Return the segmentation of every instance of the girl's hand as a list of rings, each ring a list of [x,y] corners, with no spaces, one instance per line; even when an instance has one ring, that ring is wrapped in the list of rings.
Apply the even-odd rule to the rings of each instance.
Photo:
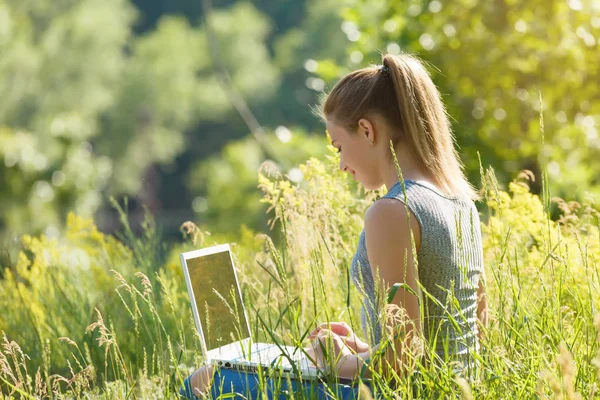
[[[323,330],[328,330],[334,333],[343,339],[346,346],[356,353],[364,352],[369,350],[368,344],[363,341],[356,336],[349,325],[344,322],[332,322],[320,324],[309,336],[309,339],[314,339],[319,332]]]
[[[202,397],[207,395],[210,390],[211,382],[213,376],[214,370],[214,365],[208,365],[200,368],[193,373],[190,381],[193,391],[194,395],[198,397]]]
[[[334,332],[327,329],[321,329],[316,335],[314,340],[309,348],[304,350],[316,361],[317,367],[322,368],[329,366],[329,370],[335,371],[337,376],[350,379],[354,379],[359,375],[365,359],[369,357],[369,351],[357,354],[347,346],[345,340]]]
[[[340,359],[353,354],[346,344],[343,338],[335,333],[327,329],[321,329],[314,335],[312,335],[313,339],[311,345],[307,348],[305,348],[306,353],[316,362],[316,366],[320,368],[335,365]]]

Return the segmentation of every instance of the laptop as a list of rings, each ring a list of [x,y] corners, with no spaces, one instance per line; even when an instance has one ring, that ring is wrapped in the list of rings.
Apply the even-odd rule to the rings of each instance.
[[[327,376],[327,371],[317,368],[301,350],[295,347],[264,343],[254,343],[251,338],[251,332],[233,261],[229,244],[224,244],[197,250],[181,253],[180,258],[186,282],[195,324],[200,337],[201,347],[205,362],[224,368],[248,372],[255,372],[260,368],[280,369],[291,377],[306,379],[318,379]]]

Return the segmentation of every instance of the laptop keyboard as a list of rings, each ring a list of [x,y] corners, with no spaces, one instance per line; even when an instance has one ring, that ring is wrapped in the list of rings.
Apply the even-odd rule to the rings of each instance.
[[[278,357],[282,356],[281,360],[281,365],[289,365],[288,357],[282,355],[282,352],[277,346],[272,346],[258,351],[251,354],[250,357],[241,357],[237,360],[244,361],[251,361],[256,362],[267,363],[276,362]],[[293,355],[289,353],[289,357],[294,361],[300,361],[305,358],[304,354],[298,349]]]

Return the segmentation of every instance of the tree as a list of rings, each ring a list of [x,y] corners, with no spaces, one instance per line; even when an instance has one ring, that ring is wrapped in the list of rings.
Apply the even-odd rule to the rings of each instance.
[[[349,60],[340,69],[341,74],[358,65],[380,62],[379,51],[415,53],[430,63],[433,77],[443,95],[453,121],[458,143],[472,181],[479,182],[479,151],[485,164],[492,164],[504,181],[523,168],[532,169],[537,177],[535,190],[541,183],[540,169],[547,166],[554,192],[572,198],[582,197],[587,189],[600,194],[597,188],[600,165],[594,161],[600,154],[600,140],[596,127],[600,121],[600,99],[593,83],[600,79],[598,65],[600,58],[597,39],[600,33],[600,6],[578,1],[539,1],[497,0],[482,2],[476,0],[444,1],[413,1],[402,2],[353,0],[342,13],[345,19],[344,29],[355,44],[348,49]],[[540,129],[540,112],[543,102],[544,132]]]
[[[275,67],[281,72],[280,87],[262,104],[256,104],[252,96],[245,96],[258,120],[267,127],[267,145],[272,149],[269,155],[250,137],[246,137],[225,146],[220,154],[199,161],[192,166],[188,186],[191,196],[196,220],[211,231],[220,233],[237,232],[240,224],[245,224],[254,230],[267,231],[267,221],[270,216],[265,215],[266,206],[260,203],[263,194],[257,187],[258,171],[260,164],[269,159],[276,164],[280,173],[298,175],[297,167],[309,158],[324,156],[327,142],[323,124],[312,113],[311,106],[318,102],[318,97],[323,89],[324,82],[311,76],[310,68],[315,58],[327,58],[332,66],[344,60],[349,41],[339,27],[343,23],[339,13],[340,1],[306,1],[305,16],[296,27],[289,28],[284,34],[276,36],[273,43]]]
[[[292,182],[301,184],[303,177],[298,167],[310,157],[324,157],[327,148],[325,135],[320,136],[310,135],[298,129],[291,131],[281,125],[274,136],[272,132],[267,135],[269,147],[277,158],[269,161],[264,151],[254,138],[250,136],[228,144],[221,153],[200,162],[190,171],[189,182],[190,192],[198,194],[192,203],[196,215],[205,227],[213,233],[238,233],[240,225],[245,225],[255,231],[269,232],[267,224],[269,217],[265,213],[268,207],[260,201],[264,195],[258,188],[259,171],[264,162],[267,162],[265,173],[274,173],[289,177]]]
[[[130,26],[135,16],[134,9],[124,0],[39,1],[26,3],[10,0],[0,0],[0,91],[2,98],[0,105],[0,170],[0,227],[19,232],[44,230],[55,234],[68,209],[86,215],[92,214],[101,202],[100,192],[107,182],[112,172],[112,162],[107,158],[94,154],[90,141],[98,134],[98,117],[111,103],[126,63],[122,48],[130,38]]]
[[[4,161],[0,166],[0,207],[4,211],[0,218],[0,228],[18,232],[45,232],[56,234],[69,210],[83,216],[92,216],[106,200],[106,194],[136,196],[142,189],[141,183],[156,165],[169,164],[184,150],[194,127],[205,124],[200,134],[206,136],[211,125],[227,122],[231,118],[232,108],[214,77],[204,28],[191,26],[181,17],[165,17],[156,30],[138,38],[130,36],[136,12],[126,0],[75,0],[52,4],[48,2],[21,2],[0,0],[0,49],[4,57],[0,69],[0,92],[6,95],[0,107],[0,155]],[[269,22],[250,3],[240,2],[228,10],[220,10],[212,14],[215,33],[221,44],[221,52],[236,88],[258,105],[271,95],[279,83],[278,70],[272,66],[264,41],[269,31]],[[139,196],[142,202],[151,201],[150,196]]]

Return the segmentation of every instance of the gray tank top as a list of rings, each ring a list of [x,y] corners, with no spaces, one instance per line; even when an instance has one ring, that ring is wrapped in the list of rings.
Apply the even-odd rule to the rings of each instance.
[[[421,230],[421,244],[417,253],[418,269],[418,278],[423,288],[428,294],[422,292],[423,320],[424,338],[434,347],[437,354],[445,361],[457,361],[463,364],[460,368],[472,363],[472,358],[468,356],[469,350],[479,351],[476,320],[478,282],[483,273],[483,256],[479,216],[473,201],[457,197],[450,197],[441,193],[432,185],[425,181],[405,180],[406,198],[406,203],[411,212],[416,216]],[[379,317],[379,305],[375,290],[373,276],[367,253],[364,229],[359,238],[358,247],[351,264],[351,276],[355,285],[363,297],[361,320],[365,337],[374,345],[379,343],[382,337],[382,322]],[[401,183],[399,182],[392,186],[383,198],[392,198],[404,203],[405,197]],[[450,301],[452,292],[458,302]],[[397,262],[404,263],[404,259]]]

